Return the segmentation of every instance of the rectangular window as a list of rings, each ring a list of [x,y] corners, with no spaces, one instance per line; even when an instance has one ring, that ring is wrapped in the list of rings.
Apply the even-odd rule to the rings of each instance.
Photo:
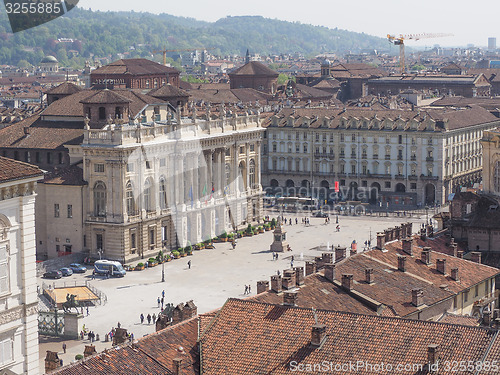
[[[398,143],[401,144],[403,143],[403,139],[402,135],[399,135],[398,138]]]
[[[98,250],[102,250],[103,248],[103,235],[101,234],[96,234],[96,249]]]
[[[14,360],[13,353],[13,340],[12,338],[8,338],[1,341],[0,342],[0,365],[8,364]]]
[[[475,297],[478,297],[479,293],[479,287],[477,284],[475,287]]]
[[[59,204],[54,204],[54,217],[58,218],[59,216],[60,218],[60,209]]]
[[[150,161],[146,161],[146,169],[151,169],[151,162]]]
[[[166,165],[166,160],[165,158],[161,158],[160,161],[160,167],[165,167]]]
[[[27,151],[25,153],[25,162],[30,163],[31,161],[30,153],[31,152]]]
[[[255,145],[254,144],[250,144],[250,152],[254,152],[255,150]]]
[[[131,235],[131,249],[135,249],[137,247],[136,240],[136,235],[137,234],[133,233]]]
[[[272,147],[273,152],[277,152],[277,145],[275,142]]]
[[[41,153],[37,152],[35,154],[35,159],[36,163],[40,163],[40,154]]]
[[[8,256],[6,244],[2,246],[0,246],[0,293],[5,293],[9,292],[9,279],[8,260]]]
[[[386,181],[385,184],[385,188],[390,189],[391,187],[391,182],[390,181]]]
[[[156,230],[152,229],[150,231],[150,245],[154,245],[155,243],[155,231]]]
[[[464,291],[464,302],[468,302],[468,291]]]
[[[94,171],[97,173],[103,173],[104,171],[104,164],[94,164]]]
[[[128,163],[127,166],[127,172],[133,172],[134,170],[134,164],[130,163]]]
[[[56,252],[60,252],[60,245],[56,245]]]
[[[244,148],[243,146],[240,146],[239,151],[240,154],[244,154],[245,153]]]
[[[67,205],[67,216],[68,218],[72,218],[73,217],[72,206],[73,205]]]
[[[52,155],[49,151],[46,156],[47,158],[47,164],[52,164]]]
[[[167,247],[168,237],[168,227],[166,226],[162,226],[162,242],[163,246]]]
[[[412,190],[416,190],[417,188],[417,184],[416,183],[412,183],[411,182],[410,187]]]
[[[58,154],[58,162],[59,164],[63,164],[63,155],[60,151]]]
[[[486,280],[485,283],[485,295],[489,295],[489,280]]]

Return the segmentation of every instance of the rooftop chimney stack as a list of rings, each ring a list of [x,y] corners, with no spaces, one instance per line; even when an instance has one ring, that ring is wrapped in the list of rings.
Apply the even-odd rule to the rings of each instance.
[[[342,247],[338,246],[336,247],[335,248],[335,264],[343,259],[346,258],[346,247]]]
[[[409,237],[402,240],[402,251],[411,256],[413,255],[412,250],[412,245],[413,241],[411,237]]]
[[[453,256],[456,257],[458,256],[458,251],[457,244],[453,243],[454,244],[451,244]]]
[[[331,263],[327,264],[325,264],[324,275],[324,276],[328,281],[333,282],[335,279],[335,265]]]
[[[476,263],[481,264],[481,252],[472,252],[471,255],[471,261]]]
[[[438,272],[444,275],[446,274],[446,259],[442,258],[436,260],[436,268]]]
[[[451,276],[452,280],[457,281],[458,283],[459,279],[459,270],[458,268],[454,268],[452,269],[451,270]]]
[[[407,259],[406,256],[402,256],[400,254],[398,257],[398,270],[402,272],[406,272],[406,263]]]
[[[431,257],[430,248],[424,247],[421,253],[421,259],[422,263],[427,264],[425,265],[430,265],[431,263]]]
[[[301,266],[294,267],[294,268],[296,276],[296,285],[299,286],[303,285],[304,283],[304,267],[302,266]]]
[[[379,250],[383,250],[385,243],[385,233],[381,232],[378,232],[377,235],[377,247]]]
[[[282,279],[280,275],[275,275],[271,276],[271,290],[277,293],[281,292],[282,290]]]
[[[257,282],[257,294],[264,293],[262,292],[267,292],[269,289],[269,281],[265,280],[263,280]]]
[[[297,306],[298,294],[297,292],[287,291],[286,290],[283,294],[283,304],[287,306]]]
[[[294,270],[289,269],[283,271],[284,276],[282,280],[282,288],[287,289],[287,290],[292,289],[296,287],[296,275]]]
[[[331,253],[322,253],[322,258],[323,264],[333,263],[333,253],[329,252]]]
[[[374,282],[373,277],[373,272],[374,272],[372,268],[367,268],[369,269],[365,269],[365,280],[367,284],[372,284]]]
[[[307,261],[306,264],[305,273],[306,271],[306,276],[316,273],[316,262],[312,261]]]
[[[457,258],[463,259],[463,254],[465,253],[461,250],[458,250],[457,253]]]
[[[182,373],[182,358],[174,358],[173,361],[173,371],[175,375],[181,375]]]
[[[422,304],[423,306],[423,290],[419,288],[417,288],[412,290],[412,304],[416,307],[420,307]]]
[[[311,338],[311,345],[318,347],[322,345],[326,338],[326,325],[322,324],[316,324],[312,327]]]
[[[349,291],[353,289],[353,274],[343,274],[342,277],[342,287],[347,290]]]
[[[428,362],[430,366],[434,365],[434,366],[438,363],[439,357],[439,345],[435,344],[432,344],[428,346],[427,355],[428,353]]]

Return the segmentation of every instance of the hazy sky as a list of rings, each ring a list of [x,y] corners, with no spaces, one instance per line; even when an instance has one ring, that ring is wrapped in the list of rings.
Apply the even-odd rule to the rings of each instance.
[[[249,15],[260,15],[265,17],[344,29],[384,37],[388,34],[451,33],[455,36],[406,43],[411,46],[419,46],[439,44],[443,46],[473,44],[477,46],[487,46],[487,37],[497,37],[500,47],[500,29],[496,18],[500,7],[498,0],[482,0],[475,2],[460,0],[422,0],[412,1],[390,0],[308,0],[304,1],[290,0],[254,0],[250,1],[234,0],[173,0],[169,1],[153,0],[80,0],[79,6],[96,10],[126,10],[145,11],[153,13],[166,13],[178,16],[191,17],[201,20],[212,21],[228,16]]]

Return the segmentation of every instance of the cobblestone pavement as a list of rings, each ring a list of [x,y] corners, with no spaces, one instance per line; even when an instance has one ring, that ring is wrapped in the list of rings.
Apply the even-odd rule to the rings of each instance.
[[[280,254],[279,259],[275,262],[269,249],[272,241],[272,231],[239,239],[236,249],[232,249],[230,243],[217,243],[215,249],[195,251],[192,256],[181,258],[165,264],[165,282],[161,282],[162,272],[162,265],[141,271],[128,272],[124,278],[116,278],[91,280],[91,272],[71,276],[63,279],[67,284],[82,283],[86,280],[107,295],[107,303],[102,306],[90,307],[88,316],[83,317],[83,323],[91,330],[100,335],[101,341],[95,344],[98,351],[111,347],[110,343],[103,342],[106,333],[119,322],[138,338],[156,331],[154,324],[140,324],[140,314],[159,314],[157,299],[165,289],[165,303],[177,304],[191,300],[198,306],[198,313],[204,313],[222,306],[229,297],[244,298],[245,285],[251,285],[251,295],[256,294],[256,281],[267,280],[278,270],[282,271],[290,267],[290,257],[294,255],[294,266],[303,265],[305,261],[321,254],[327,246],[337,245],[348,246],[355,240],[358,244],[358,251],[362,250],[364,242],[372,235],[372,246],[376,245],[376,232],[409,221],[399,218],[339,217],[340,232],[336,231],[335,216],[331,216],[330,224],[326,225],[323,218],[310,218],[310,226],[305,226],[300,222],[303,216],[285,215],[287,219],[292,218],[292,225],[286,225],[287,237],[292,251]],[[46,350],[58,351],[65,364],[72,362],[76,354],[83,354],[84,344],[89,344],[88,340],[67,340],[67,353],[62,355],[62,341],[50,338],[40,338],[40,365],[43,370]],[[425,219],[424,217],[411,217],[414,232]],[[191,259],[191,270],[186,264]],[[45,280],[38,279],[39,286]],[[297,216],[299,225],[294,224]]]

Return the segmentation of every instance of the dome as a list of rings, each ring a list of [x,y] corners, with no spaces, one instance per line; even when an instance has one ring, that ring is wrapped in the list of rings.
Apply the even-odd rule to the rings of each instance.
[[[323,59],[322,65],[325,66],[330,66],[331,64],[330,60],[326,59],[324,61]]]
[[[41,63],[58,63],[58,60],[53,56],[49,55],[45,57],[41,60]]]

